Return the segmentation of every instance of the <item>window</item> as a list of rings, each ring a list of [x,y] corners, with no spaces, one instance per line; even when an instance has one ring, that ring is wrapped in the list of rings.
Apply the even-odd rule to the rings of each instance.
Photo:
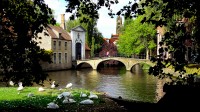
[[[53,41],[53,49],[56,50],[56,41]]]
[[[59,53],[59,63],[61,63],[61,53]]]
[[[67,42],[65,42],[65,50],[67,50]]]
[[[67,63],[67,53],[65,53],[65,63]]]
[[[56,53],[54,53],[53,56],[53,62],[56,63]]]
[[[59,41],[59,51],[61,48],[61,41]]]

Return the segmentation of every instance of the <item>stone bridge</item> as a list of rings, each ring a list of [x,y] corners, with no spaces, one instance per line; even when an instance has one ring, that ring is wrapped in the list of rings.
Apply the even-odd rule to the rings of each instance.
[[[126,68],[126,70],[131,70],[132,67],[137,64],[141,63],[145,63],[151,66],[155,65],[149,60],[143,59],[130,58],[120,57],[104,57],[102,58],[97,58],[89,59],[81,60],[77,60],[77,66],[82,65],[80,64],[86,63],[90,65],[94,70],[97,69],[98,66],[101,62],[111,60],[115,60],[120,62],[124,64]]]

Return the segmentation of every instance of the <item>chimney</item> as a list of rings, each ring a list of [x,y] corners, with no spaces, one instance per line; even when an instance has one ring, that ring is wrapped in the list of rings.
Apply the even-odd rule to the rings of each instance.
[[[61,27],[65,30],[66,30],[65,23],[65,14],[61,14],[61,23],[60,27]]]

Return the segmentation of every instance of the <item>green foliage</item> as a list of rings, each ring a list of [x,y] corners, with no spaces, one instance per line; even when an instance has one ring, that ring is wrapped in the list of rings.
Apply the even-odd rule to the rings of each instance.
[[[95,40],[93,36],[92,40],[91,53],[91,57],[94,57],[94,49],[96,48],[94,46]]]
[[[37,38],[37,33],[42,32],[43,28],[42,25],[45,26],[48,24],[55,24],[55,20],[53,19],[51,9],[46,5],[45,5],[43,0],[28,1],[26,0],[20,1],[22,0],[1,0],[0,15],[0,27],[1,25],[0,33],[1,37],[0,38],[0,67],[1,71],[0,73],[1,77],[0,80],[4,82],[8,82],[10,80],[17,82],[21,81],[24,82],[24,85],[32,85],[34,81],[39,84],[43,82],[47,78],[47,74],[42,71],[42,68],[39,62],[42,60],[46,61],[50,61],[50,55],[46,55],[44,51],[40,48],[34,40],[34,38]]]
[[[154,40],[156,37],[156,33],[155,26],[149,23],[143,23],[142,25],[141,21],[143,18],[143,16],[139,16],[139,17],[133,20],[127,25],[126,26],[124,32],[120,35],[119,40],[117,43],[119,52],[122,54],[129,56],[133,55],[134,54],[138,54],[145,50],[147,49],[145,48],[151,49],[155,48],[156,44],[155,44]]]
[[[145,63],[141,63],[142,67],[142,69],[148,70],[151,66]]]
[[[77,20],[67,20],[66,23],[66,30],[69,32],[71,32],[71,29],[79,25],[81,25],[85,30],[86,28],[86,24],[83,23],[82,25],[79,20],[80,19],[75,19]]]
[[[71,17],[69,18],[72,20],[76,18],[77,17],[78,17],[82,16],[82,13],[84,14],[88,16],[87,17],[83,17],[82,20],[82,22],[86,22],[85,23],[89,21],[91,19],[89,18],[98,19],[99,17],[98,10],[102,7],[104,6],[108,8],[109,11],[110,9],[110,12],[108,13],[112,18],[114,14],[113,13],[110,7],[111,7],[111,4],[117,4],[118,2],[118,0],[113,1],[105,0],[100,0],[96,3],[92,1],[82,0],[66,0],[67,4],[66,8],[66,12],[71,13],[73,13]],[[82,12],[81,14],[80,12]]]
[[[60,23],[56,23],[55,26],[60,26]]]

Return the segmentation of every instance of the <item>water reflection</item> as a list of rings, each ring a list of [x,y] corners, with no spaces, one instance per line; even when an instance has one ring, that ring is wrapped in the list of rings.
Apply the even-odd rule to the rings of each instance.
[[[49,77],[59,83],[60,87],[64,88],[66,84],[71,82],[72,83],[74,88],[82,88],[104,92],[106,92],[109,96],[114,97],[122,96],[122,98],[133,100],[136,100],[150,102],[155,102],[161,98],[163,94],[162,89],[162,81],[159,81],[156,77],[147,74],[147,71],[143,71],[142,69],[138,69],[137,71],[133,68],[133,72],[127,71],[122,67],[105,67],[107,68],[102,68],[96,71],[88,68],[86,69],[82,69],[75,71],[76,70],[72,70],[53,72],[49,72]],[[46,86],[48,86],[48,83],[46,83]]]

